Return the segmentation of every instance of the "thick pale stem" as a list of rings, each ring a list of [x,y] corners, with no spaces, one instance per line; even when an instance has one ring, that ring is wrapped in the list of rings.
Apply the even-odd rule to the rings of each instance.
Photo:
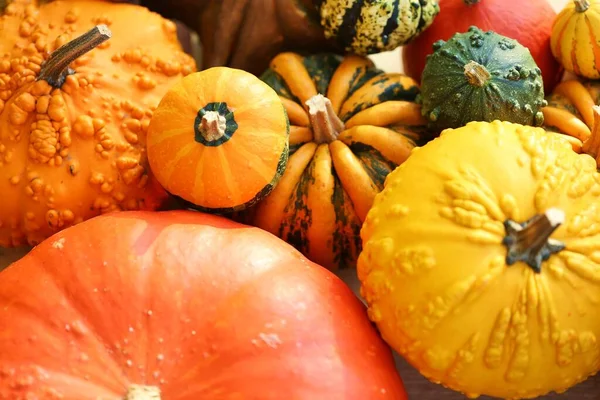
[[[205,140],[209,142],[217,140],[221,138],[225,134],[226,130],[226,121],[225,117],[221,115],[216,111],[209,111],[204,114],[198,127],[199,132],[203,136]]]
[[[469,6],[472,5],[479,3],[482,0],[463,0],[465,4]]]
[[[583,152],[591,156],[595,159],[598,166],[600,168],[600,106],[593,106],[594,124],[592,128],[591,134],[589,138],[584,142],[582,148]]]
[[[305,102],[308,107],[310,121],[313,133],[313,140],[317,143],[329,143],[337,139],[338,135],[345,129],[344,123],[339,118],[336,114],[329,99],[319,93]]]
[[[38,76],[38,80],[45,80],[52,86],[59,89],[63,84],[67,76],[74,72],[68,67],[73,61],[92,50],[107,40],[111,38],[112,34],[107,25],[98,25],[86,33],[74,39],[55,50],[43,64]]]
[[[160,390],[157,386],[135,385],[131,385],[128,389],[126,394],[123,398],[123,400],[161,400],[161,395]]]
[[[474,61],[469,61],[464,67],[464,74],[470,84],[475,86],[482,87],[488,81],[491,76],[489,72],[485,67],[478,63]]]
[[[574,0],[575,6],[576,11],[581,13],[587,11],[590,5],[590,4],[589,0]]]
[[[524,223],[520,224],[514,221],[510,220],[505,221],[506,235],[503,242],[507,249],[506,261],[509,266],[519,261],[524,261],[537,272],[541,272],[541,267],[542,261],[547,260],[552,254],[560,251],[565,248],[563,243],[550,238],[551,234],[565,221],[565,215],[562,210],[555,208],[549,208],[545,213],[536,215]]]

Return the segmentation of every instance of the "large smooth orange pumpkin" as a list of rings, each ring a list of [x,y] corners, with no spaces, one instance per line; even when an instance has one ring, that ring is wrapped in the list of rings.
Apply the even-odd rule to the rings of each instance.
[[[380,399],[407,400],[404,388],[394,366],[392,355],[368,320],[364,306],[337,276],[309,261],[289,245],[265,231],[206,214],[184,211],[158,213],[136,211],[105,214],[61,231],[38,245],[26,256],[0,273],[0,399],[63,399],[67,400],[118,399],[219,400],[223,399],[366,400]]]

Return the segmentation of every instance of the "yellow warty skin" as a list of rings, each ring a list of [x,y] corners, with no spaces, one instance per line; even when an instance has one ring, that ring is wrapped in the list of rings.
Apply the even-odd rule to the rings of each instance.
[[[568,142],[558,134],[506,122],[473,122],[462,128],[444,131],[441,136],[413,153],[408,160],[388,176],[384,189],[376,198],[361,231],[364,248],[357,265],[362,295],[368,303],[370,317],[377,325],[384,339],[429,379],[474,398],[481,394],[510,399],[532,398],[553,391],[563,391],[598,371],[600,367],[600,178],[592,157],[575,154]],[[550,236],[565,243],[566,247],[543,263],[539,274],[521,260],[511,266],[505,265],[506,247],[501,243],[505,234],[504,222],[507,218],[521,223],[551,207],[556,207],[565,212],[565,222]]]
[[[554,56],[563,66],[566,70],[580,76],[591,79],[600,79],[600,57],[596,56],[600,53],[600,18],[600,0],[579,0],[583,7],[589,7],[584,11],[579,12],[575,1],[570,0],[555,19],[552,30],[551,41],[551,49]]]

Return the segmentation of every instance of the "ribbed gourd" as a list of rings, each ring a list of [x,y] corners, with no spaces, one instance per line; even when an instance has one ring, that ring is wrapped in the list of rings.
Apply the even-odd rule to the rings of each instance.
[[[422,113],[429,121],[431,126],[439,130],[460,127],[471,121],[485,121],[502,120],[527,125],[540,126],[543,122],[543,114],[539,111],[545,104],[543,83],[540,70],[531,56],[530,52],[516,41],[491,31],[484,31],[472,25],[467,32],[454,34],[447,42],[440,40],[434,44],[434,53],[429,55],[423,72],[419,100],[422,104]]]
[[[600,25],[600,2],[596,0],[570,0],[554,20],[551,35],[551,50],[553,55],[563,66],[566,70],[584,78],[595,79],[600,78],[600,58],[598,54],[600,47],[598,40]]]
[[[287,111],[290,122],[290,155],[285,172],[271,194],[247,212],[244,218],[253,224],[277,235],[293,245],[310,259],[332,270],[354,266],[361,247],[359,230],[375,196],[383,186],[386,175],[406,159],[414,147],[427,141],[428,133],[418,105],[413,101],[419,92],[417,81],[398,73],[386,73],[376,68],[369,58],[353,55],[342,57],[327,53],[304,56],[294,53],[281,53],[272,60],[270,67],[261,78],[278,93]]]

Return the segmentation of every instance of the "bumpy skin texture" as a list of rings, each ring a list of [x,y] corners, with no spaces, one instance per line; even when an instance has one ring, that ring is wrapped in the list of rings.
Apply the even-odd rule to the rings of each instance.
[[[360,55],[367,55],[392,50],[411,41],[430,26],[440,11],[438,0],[416,1],[394,0],[318,0],[322,26],[325,31],[325,36],[334,40],[345,51]]]
[[[224,67],[214,67],[185,77],[175,84],[163,98],[154,113],[147,135],[147,148],[150,165],[154,174],[165,189],[188,202],[190,206],[205,211],[223,213],[240,210],[253,205],[271,192],[285,170],[288,158],[289,121],[285,110],[276,92],[259,78],[245,71]],[[201,131],[202,118],[222,118],[223,124],[215,130]],[[219,111],[206,111],[216,107]]]
[[[534,59],[542,72],[545,93],[550,93],[562,77],[563,69],[553,56],[550,47],[550,38],[552,26],[556,13],[548,0],[439,0],[440,12],[432,24],[415,39],[402,48],[402,56],[404,72],[415,79],[420,81],[426,61],[426,57],[433,52],[432,45],[439,40],[448,40],[457,32],[465,32],[473,24],[483,30],[491,30],[499,34],[516,40],[521,44],[529,49]]]
[[[170,86],[177,80],[195,70],[193,59],[182,52],[173,23],[138,6],[94,1],[57,1],[42,5],[39,9],[26,0],[9,3],[0,19],[0,174],[0,192],[2,196],[0,211],[0,246],[33,245],[56,231],[101,213],[117,210],[156,209],[167,196],[150,173],[145,153],[145,136],[153,109]],[[60,88],[53,88],[44,80],[35,81],[41,65],[56,48],[98,24],[107,24],[112,32],[112,38],[71,64],[74,71]]]
[[[394,365],[392,354],[366,316],[365,307],[339,278],[303,257],[299,252],[267,232],[203,213],[179,211],[159,213],[138,211],[107,214],[62,231],[33,249],[27,256],[0,273],[0,400],[35,399],[93,400],[98,399],[158,399],[150,396],[124,397],[133,384],[143,384],[160,391],[163,400],[185,400],[237,398],[273,400],[290,399],[407,400],[406,393]]]
[[[600,0],[588,0],[579,2],[589,7],[584,11],[579,11],[575,1],[569,1],[555,19],[552,28],[552,55],[564,66],[566,70],[584,78],[595,79],[600,78],[600,64],[598,39],[600,31]]]
[[[600,370],[600,311],[597,306],[600,271],[597,254],[600,247],[597,206],[600,199],[600,179],[594,158],[573,152],[564,136],[537,128],[496,121],[491,123],[473,122],[462,128],[442,132],[441,136],[415,151],[408,160],[388,176],[384,190],[378,195],[361,232],[365,248],[358,261],[358,275],[361,282],[361,293],[368,303],[370,318],[375,321],[384,339],[429,379],[472,396],[483,394],[501,398],[533,398],[554,390],[563,391]],[[504,222],[508,219],[523,222],[551,207],[556,207],[565,212],[565,221],[550,237],[565,244],[566,248],[543,262],[539,273],[520,261],[510,266],[506,265],[507,248],[502,243],[505,233]]]
[[[259,75],[267,68],[271,59],[277,54],[283,51],[325,51],[337,49],[335,43],[326,39],[319,21],[318,10],[312,0],[142,0],[141,4],[169,18],[175,18],[187,24],[198,32],[202,46],[202,69],[218,66],[227,66],[244,70]]]
[[[473,26],[467,32],[455,34],[448,42],[439,41],[434,44],[434,52],[428,59],[422,78],[420,100],[423,114],[436,129],[457,128],[471,121],[485,121],[490,122],[496,119],[527,125],[540,126],[543,122],[543,115],[539,110],[545,105],[543,84],[540,70],[528,50],[514,40],[490,31],[485,32]],[[481,86],[471,83],[465,71],[468,64],[473,61],[483,66],[489,75]]]
[[[407,76],[397,73],[386,73],[376,68],[370,59],[353,55],[342,57],[327,52],[303,57],[295,53],[282,53],[273,59],[271,67],[261,76],[281,97],[290,120],[290,156],[286,170],[273,192],[248,212],[250,222],[282,238],[292,244],[311,260],[333,270],[340,268],[354,268],[360,248],[359,229],[376,194],[381,189],[386,176],[409,156],[411,149],[427,140],[426,122],[420,114],[420,107],[413,101],[419,90],[417,83]],[[331,102],[331,115],[325,118],[331,123],[339,118],[340,129],[326,138],[318,119],[312,120],[307,102],[320,94],[325,95]]]

